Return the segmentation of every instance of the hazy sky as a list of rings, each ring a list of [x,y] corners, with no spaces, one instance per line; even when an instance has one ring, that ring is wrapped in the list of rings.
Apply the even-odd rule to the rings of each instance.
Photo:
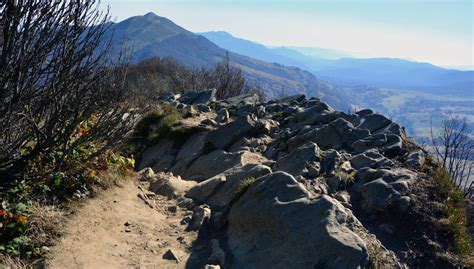
[[[304,0],[241,0],[237,1],[215,0],[103,0],[101,5],[110,5],[112,17],[117,21],[136,15],[142,15],[150,11],[170,19],[179,25],[193,32],[214,31],[218,30],[229,32],[233,35],[268,45],[289,45],[330,48],[352,52],[364,57],[396,57],[428,62],[445,66],[474,66],[473,44],[474,28],[474,0],[468,0],[371,0],[318,0],[314,1]]]

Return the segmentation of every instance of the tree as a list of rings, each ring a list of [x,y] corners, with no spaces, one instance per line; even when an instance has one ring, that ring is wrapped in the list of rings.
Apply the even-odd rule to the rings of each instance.
[[[431,127],[431,141],[436,158],[452,179],[454,184],[459,188],[464,191],[465,195],[471,197],[473,190],[473,181],[470,181],[474,166],[474,146],[473,133],[468,126],[466,118],[460,118],[459,116],[455,116],[442,121],[439,134],[435,135]]]
[[[231,65],[228,51],[226,53],[226,57],[219,63],[216,66],[211,74],[215,84],[216,90],[216,99],[224,99],[241,94],[246,85],[245,79],[240,68],[235,67]]]
[[[119,64],[113,66],[106,61],[110,43],[103,40],[109,18],[108,13],[100,12],[96,0],[47,1],[43,0],[5,0],[0,3],[0,8],[2,31],[0,39],[2,43],[0,58],[0,131],[0,182],[20,176],[30,161],[40,156],[54,155],[54,163],[49,170],[60,171],[66,165],[75,151],[85,145],[95,143],[92,156],[110,147],[130,129],[134,121],[125,119],[129,110],[123,79],[127,69]]]

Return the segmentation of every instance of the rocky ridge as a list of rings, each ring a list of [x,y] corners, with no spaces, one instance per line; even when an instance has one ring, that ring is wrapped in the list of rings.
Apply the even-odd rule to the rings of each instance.
[[[185,137],[167,137],[146,148],[138,159],[141,178],[151,182],[151,191],[175,200],[177,205],[192,211],[192,216],[182,221],[190,230],[199,231],[201,241],[210,246],[210,258],[194,257],[205,264],[230,268],[363,268],[406,268],[442,264],[435,250],[429,258],[412,250],[404,240],[407,232],[399,220],[412,217],[413,194],[412,187],[424,176],[420,170],[425,160],[425,154],[421,149],[408,142],[404,129],[389,119],[368,109],[349,114],[337,111],[316,98],[307,99],[302,94],[262,103],[253,95],[239,96],[220,101],[215,100],[215,89],[200,92],[161,97],[161,102],[172,105],[180,111],[192,111],[192,120],[183,119],[181,124],[192,131]]]

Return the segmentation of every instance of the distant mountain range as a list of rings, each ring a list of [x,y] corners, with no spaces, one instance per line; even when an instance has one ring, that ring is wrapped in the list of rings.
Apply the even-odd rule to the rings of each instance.
[[[118,23],[111,24],[106,37],[112,37],[112,44],[115,51],[125,47],[131,53],[133,62],[138,62],[142,60],[154,57],[170,57],[189,67],[209,67],[224,59],[228,49],[218,46],[203,36],[195,34],[177,25],[170,20],[152,13],[141,16],[135,16]],[[285,95],[303,93],[310,97],[316,95],[338,109],[348,109],[348,102],[342,102],[345,98],[332,90],[331,86],[317,79],[312,73],[296,67],[284,66],[288,63],[271,63],[262,59],[255,59],[250,56],[230,50],[229,57],[232,64],[241,68],[249,81],[258,83],[270,98]]]
[[[222,48],[247,56],[266,61],[299,67],[310,71],[320,79],[342,86],[370,86],[382,88],[389,88],[407,90],[416,90],[434,94],[445,94],[474,95],[474,71],[464,71],[441,68],[428,63],[423,63],[394,58],[370,58],[366,59],[352,58],[345,58],[345,53],[327,49],[288,47],[270,48],[255,42],[235,37],[225,32],[206,32],[200,34]]]

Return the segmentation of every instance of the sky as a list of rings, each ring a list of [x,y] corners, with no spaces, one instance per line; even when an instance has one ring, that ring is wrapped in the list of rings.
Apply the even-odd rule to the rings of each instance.
[[[170,19],[179,25],[193,32],[218,31],[226,31],[236,36],[271,46],[297,46],[326,48],[344,51],[359,57],[393,57],[431,63],[435,65],[473,69],[474,65],[474,0],[316,0],[241,0],[235,1],[219,0],[104,0],[100,3],[104,7],[108,5],[113,20],[120,21],[132,16],[141,15],[151,12]]]

